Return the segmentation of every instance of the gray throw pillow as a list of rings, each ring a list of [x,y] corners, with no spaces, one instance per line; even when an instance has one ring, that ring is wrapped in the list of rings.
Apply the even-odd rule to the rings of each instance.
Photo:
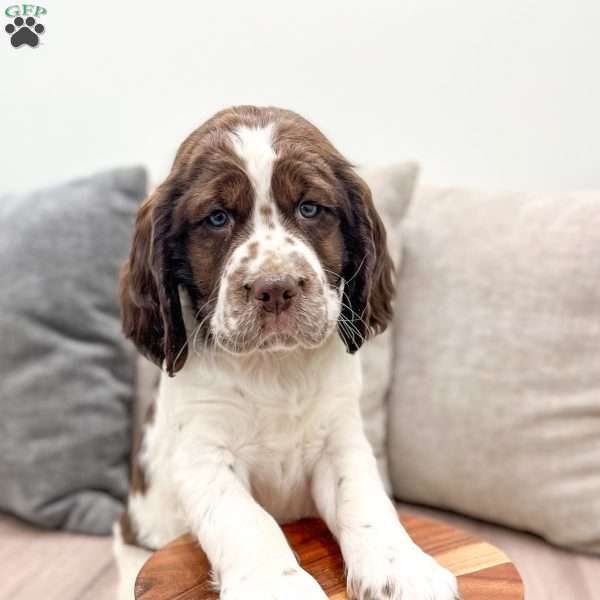
[[[34,193],[0,196],[0,509],[41,526],[105,535],[121,509],[128,487],[128,462],[136,355],[121,334],[117,293],[118,270],[128,251],[135,213],[146,190],[146,174],[142,167],[115,170]]]

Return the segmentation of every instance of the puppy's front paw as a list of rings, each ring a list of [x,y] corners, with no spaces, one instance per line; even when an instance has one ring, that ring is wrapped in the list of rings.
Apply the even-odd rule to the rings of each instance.
[[[348,596],[354,600],[460,600],[457,583],[455,576],[437,563],[434,559],[416,547],[403,551],[392,551],[374,552],[367,549],[364,555],[356,558],[348,566]]]
[[[298,566],[290,566],[279,571],[267,570],[259,570],[233,579],[221,589],[220,600],[327,600],[327,597],[314,578]]]

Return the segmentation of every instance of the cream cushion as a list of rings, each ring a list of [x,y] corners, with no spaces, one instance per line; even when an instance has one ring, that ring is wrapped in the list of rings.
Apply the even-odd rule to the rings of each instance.
[[[387,398],[391,377],[393,338],[391,323],[389,328],[383,333],[370,340],[361,348],[360,353],[363,376],[363,388],[360,402],[365,432],[374,452],[381,477],[387,491],[391,493],[388,469],[386,435],[387,409]],[[390,254],[398,270],[402,258],[401,245],[401,223],[412,199],[418,174],[418,164],[406,161],[384,167],[371,167],[359,169],[359,173],[370,187],[375,205],[385,225]]]
[[[537,533],[554,543],[600,553],[600,192],[552,195],[488,194],[471,190],[426,188],[418,192],[403,226],[404,256],[400,275],[393,382],[390,397],[389,441],[392,484],[398,498],[440,507]]]

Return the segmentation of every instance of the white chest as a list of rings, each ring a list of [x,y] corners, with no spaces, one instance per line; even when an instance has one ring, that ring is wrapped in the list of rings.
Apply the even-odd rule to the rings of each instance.
[[[323,452],[328,432],[328,412],[322,404],[319,408],[320,399],[312,397],[309,402],[304,399],[295,406],[283,400],[279,406],[275,403],[260,404],[252,401],[244,405],[237,405],[237,410],[233,409],[227,417],[229,434],[227,443],[234,459],[236,471],[242,476],[255,499],[279,521],[291,520],[315,514],[310,491],[311,475],[316,462]]]
[[[228,364],[225,357],[220,364],[195,364],[190,361],[175,380],[163,380],[160,402],[170,407],[170,426],[173,448],[177,446],[182,435],[223,450],[240,478],[257,501],[280,522],[314,514],[310,485],[314,466],[324,450],[335,416],[347,412],[358,400],[360,389],[360,368],[356,358],[341,352],[334,339],[328,352],[321,352],[321,362],[311,357],[289,357],[284,361],[240,366],[240,360]]]

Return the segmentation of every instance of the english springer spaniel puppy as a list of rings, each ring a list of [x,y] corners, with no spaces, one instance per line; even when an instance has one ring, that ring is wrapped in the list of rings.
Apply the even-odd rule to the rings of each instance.
[[[357,350],[370,337],[385,329],[392,316],[392,262],[386,248],[386,235],[366,184],[319,130],[296,113],[275,108],[236,107],[218,113],[189,136],[179,148],[169,176],[139,209],[130,258],[122,271],[121,294],[124,330],[142,352],[164,369],[155,409],[146,426],[134,468],[128,508],[116,530],[116,550],[122,573],[122,598],[132,599],[134,578],[147,551],[158,548],[187,531],[195,535],[209,559],[224,600],[323,600],[326,596],[315,580],[302,569],[277,523],[320,515],[339,542],[347,570],[349,597],[361,600],[450,600],[458,598],[456,579],[410,541],[379,478],[373,453],[363,432],[359,404],[361,370]]]

